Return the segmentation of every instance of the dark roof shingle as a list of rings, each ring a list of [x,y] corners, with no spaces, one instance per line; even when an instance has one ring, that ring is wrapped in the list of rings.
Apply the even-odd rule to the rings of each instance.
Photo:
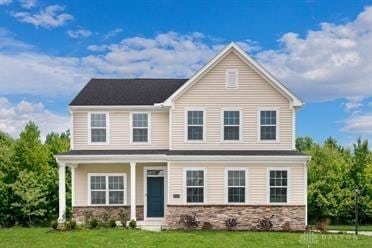
[[[186,79],[91,79],[87,84],[71,102],[69,106],[83,106],[112,105],[151,105],[163,102],[188,80]]]

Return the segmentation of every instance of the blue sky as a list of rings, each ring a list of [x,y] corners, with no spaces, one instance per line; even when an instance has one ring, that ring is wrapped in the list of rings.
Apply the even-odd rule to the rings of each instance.
[[[269,1],[84,1],[0,0],[0,129],[16,137],[27,120],[32,119],[39,124],[44,135],[51,130],[62,131],[68,127],[67,104],[90,77],[188,77],[205,63],[222,47],[231,41],[236,41],[247,51],[304,100],[306,104],[298,114],[297,136],[312,136],[316,141],[322,141],[329,136],[333,136],[343,144],[349,146],[359,136],[372,140],[372,1],[319,1],[315,0]]]

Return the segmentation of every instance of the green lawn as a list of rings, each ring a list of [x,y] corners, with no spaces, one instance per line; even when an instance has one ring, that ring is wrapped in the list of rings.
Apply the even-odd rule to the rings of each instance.
[[[327,228],[330,230],[334,230],[347,231],[353,231],[355,230],[355,226],[353,225],[331,225]],[[359,231],[372,231],[372,225],[359,225]]]
[[[372,237],[358,236],[357,239],[350,235],[324,235],[318,234],[305,238],[303,234],[299,233],[259,232],[239,232],[217,231],[164,231],[159,233],[136,230],[109,229],[87,230],[80,230],[69,232],[50,232],[45,228],[14,228],[10,229],[0,229],[0,247],[36,247],[40,248],[45,247],[118,247],[225,247],[312,247],[369,247],[372,242]]]

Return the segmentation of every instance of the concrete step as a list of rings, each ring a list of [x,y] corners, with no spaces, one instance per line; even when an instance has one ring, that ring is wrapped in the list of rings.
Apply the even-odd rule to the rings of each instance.
[[[162,226],[160,225],[144,225],[140,227],[142,231],[143,230],[147,231],[160,232],[162,230]]]

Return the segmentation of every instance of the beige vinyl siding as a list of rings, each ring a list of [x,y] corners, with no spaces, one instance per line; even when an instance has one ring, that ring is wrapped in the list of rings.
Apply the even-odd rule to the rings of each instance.
[[[204,168],[206,171],[206,176],[205,178],[206,184],[205,188],[207,197],[205,200],[205,204],[226,204],[225,200],[226,194],[225,188],[226,184],[225,180],[225,168],[245,168],[248,175],[248,181],[246,186],[247,194],[247,204],[257,205],[262,204],[267,204],[268,187],[267,186],[268,179],[267,168],[288,168],[290,172],[289,185],[289,200],[288,204],[296,204],[301,205],[305,204],[304,199],[304,164],[274,166],[268,165],[245,163],[221,163],[203,162],[199,163],[177,162],[170,162],[168,168],[168,176],[169,180],[168,199],[168,204],[186,204],[185,196],[186,192],[185,187],[184,170],[188,168]],[[180,194],[180,198],[173,198],[173,194]]]
[[[75,206],[88,206],[88,173],[127,173],[127,179],[125,191],[125,194],[127,194],[127,205],[130,205],[130,165],[128,164],[81,164],[76,168],[75,177]],[[158,163],[136,163],[136,205],[144,205],[144,167],[153,166],[163,166],[166,164]]]
[[[110,133],[109,138],[109,144],[103,145],[88,144],[88,112],[73,112],[73,144],[74,150],[79,150],[122,149],[167,149],[169,145],[169,132],[168,134],[169,126],[168,112],[151,112],[151,144],[134,144],[130,142],[130,112],[118,111],[114,112],[109,112],[109,129]]]
[[[293,113],[290,107],[289,100],[281,94],[252,69],[232,51],[208,72],[187,91],[176,100],[174,108],[172,111],[172,149],[188,149],[192,150],[203,149],[221,149],[225,150],[254,149],[258,150],[267,149],[292,150],[292,118]],[[279,108],[280,121],[279,142],[277,143],[258,142],[257,110],[261,107],[272,107]],[[241,143],[221,143],[221,109],[230,107],[235,108],[240,108],[242,112],[242,121],[243,139]],[[207,140],[201,144],[193,143],[188,143],[185,138],[187,134],[185,131],[185,109],[192,107],[204,107],[206,111],[205,119]],[[225,69],[239,69],[239,87],[236,89],[227,89],[225,86]]]

